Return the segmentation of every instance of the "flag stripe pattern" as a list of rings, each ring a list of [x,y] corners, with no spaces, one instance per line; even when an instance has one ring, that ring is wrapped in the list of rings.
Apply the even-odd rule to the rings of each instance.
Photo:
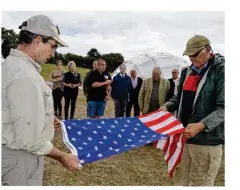
[[[180,161],[183,148],[185,142],[183,136],[184,128],[181,123],[168,112],[156,111],[139,117],[119,118],[84,119],[66,120],[62,122],[62,126],[63,140],[66,146],[70,149],[73,154],[78,156],[81,164],[85,164],[97,161],[107,157],[116,155],[127,151],[153,142],[154,147],[163,150],[165,154],[164,159],[168,164],[168,171],[169,177],[171,177],[176,166]]]

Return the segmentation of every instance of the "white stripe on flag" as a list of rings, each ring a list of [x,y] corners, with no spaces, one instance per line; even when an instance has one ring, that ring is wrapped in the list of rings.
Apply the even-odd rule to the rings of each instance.
[[[166,153],[164,157],[164,161],[165,159],[166,161],[169,156],[170,152],[170,148],[174,138],[174,136],[170,136],[169,139],[170,139],[169,142]]]
[[[169,129],[169,130],[163,132],[162,134],[165,135],[170,133],[179,129],[182,129],[184,127],[182,126],[184,125],[180,124],[176,126],[174,126],[174,127]]]
[[[146,116],[139,118],[140,121],[144,123],[147,122],[155,120],[169,113],[167,112],[160,111],[155,113],[148,115],[150,116]]]
[[[163,150],[167,142],[167,138],[163,138],[165,139],[158,140],[156,148],[160,148],[159,149]]]
[[[157,124],[158,125],[154,125],[149,128],[152,129],[154,131],[155,131],[166,126],[171,123],[177,120],[175,119],[177,118],[171,117],[162,122]]]
[[[168,162],[168,172],[170,172],[173,168],[173,167],[175,164],[180,155],[183,144],[182,146],[182,140],[183,134],[181,134],[181,137],[180,135],[179,140],[177,144],[177,147],[174,153],[171,157],[169,161]]]

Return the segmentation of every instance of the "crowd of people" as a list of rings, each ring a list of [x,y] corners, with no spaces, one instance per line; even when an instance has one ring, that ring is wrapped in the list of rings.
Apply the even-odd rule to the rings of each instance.
[[[106,72],[106,63],[103,59],[96,60],[93,64],[93,70],[86,74],[83,84],[83,88],[87,101],[87,114],[89,118],[98,118],[104,115],[106,102],[111,96],[115,106],[115,117],[129,117],[133,106],[135,116],[158,110],[171,112],[179,119],[185,128],[183,135],[187,140],[182,153],[182,159],[175,172],[174,177],[175,186],[213,186],[219,168],[221,164],[222,152],[222,147],[224,143],[224,65],[225,61],[224,57],[213,52],[209,39],[201,35],[195,35],[188,40],[183,54],[190,58],[192,65],[182,69],[180,79],[178,77],[179,71],[175,69],[172,72],[173,78],[168,80],[161,77],[161,69],[157,67],[153,68],[151,78],[143,80],[138,76],[135,70],[130,70],[130,76],[126,72],[126,65],[122,64],[120,68],[120,73],[112,78],[110,74]],[[10,54],[2,64],[2,185],[42,185],[44,164],[44,155],[58,161],[65,167],[71,170],[79,170],[81,166],[77,156],[63,152],[53,146],[54,128],[59,127],[62,110],[61,101],[64,96],[65,102],[64,109],[65,119],[69,119],[69,107],[71,104],[70,119],[74,118],[78,89],[82,83],[80,74],[76,72],[76,65],[71,60],[68,64],[68,72],[62,71],[62,61],[56,62],[56,70],[52,71],[51,79],[54,84],[52,90],[48,87],[40,74],[42,64],[46,62],[49,58],[53,57],[58,46],[68,47],[59,37],[59,29],[47,16],[39,15],[30,18],[19,26],[20,32],[18,49],[11,49]]]
[[[134,116],[140,116],[140,114],[146,114],[157,110],[168,100],[175,95],[177,95],[177,89],[179,82],[179,73],[178,69],[172,69],[172,78],[167,80],[161,77],[161,71],[160,67],[154,67],[152,71],[152,77],[145,80],[138,76],[135,69],[130,70],[129,74],[126,73],[127,66],[124,64],[120,65],[120,73],[113,77],[106,71],[106,63],[103,59],[99,59],[93,62],[93,69],[86,74],[83,83],[83,91],[87,101],[87,116],[90,118],[98,118],[104,115],[107,100],[111,97],[114,102],[115,110],[115,117],[131,117],[132,107],[134,108]],[[52,71],[51,78],[51,82],[53,82],[52,92],[53,96],[55,116],[62,120],[62,105],[61,101],[63,96],[65,99],[65,107],[64,105],[65,120],[69,119],[69,104],[71,100],[71,110],[70,119],[73,119],[75,111],[78,92],[78,86],[82,85],[80,74],[75,72],[76,66],[74,62],[70,61],[68,64],[68,68],[69,72],[65,73],[62,69],[62,61],[59,59],[56,63],[56,70]]]

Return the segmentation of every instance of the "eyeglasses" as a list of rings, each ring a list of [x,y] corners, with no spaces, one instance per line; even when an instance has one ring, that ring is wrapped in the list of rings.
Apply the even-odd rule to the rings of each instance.
[[[56,50],[58,46],[57,47],[57,43],[56,45],[51,43],[52,42],[48,41],[46,42],[49,43],[54,51]]]
[[[197,57],[202,50],[206,48],[205,46],[204,48],[203,48],[199,51],[193,55],[189,56],[190,57]]]

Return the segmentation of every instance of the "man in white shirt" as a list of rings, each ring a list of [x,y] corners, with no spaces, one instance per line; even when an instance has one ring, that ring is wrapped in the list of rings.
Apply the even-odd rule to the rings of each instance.
[[[43,15],[38,15],[30,18],[19,26],[20,31],[19,38],[19,44],[17,49],[11,49],[10,55],[6,58],[2,65],[2,185],[19,186],[36,185],[42,185],[44,165],[44,156],[50,157],[60,162],[62,165],[71,170],[78,170],[80,166],[77,156],[65,153],[59,150],[53,146],[52,142],[54,135],[54,116],[52,92],[45,82],[40,74],[42,68],[41,65],[54,56],[56,48],[60,46],[64,47],[68,46],[59,38],[59,31],[49,18]]]
[[[172,72],[172,78],[170,79],[168,79],[170,83],[170,89],[168,95],[167,100],[169,100],[175,95],[177,95],[179,82],[179,73],[178,69],[173,69]]]
[[[131,84],[132,84],[130,88],[131,89],[129,95],[129,99],[127,104],[126,113],[126,117],[130,117],[131,115],[131,111],[133,105],[134,107],[134,116],[139,116],[140,114],[140,110],[138,102],[138,98],[139,94],[143,81],[140,77],[137,76],[137,74],[136,70],[132,69],[130,72]]]

